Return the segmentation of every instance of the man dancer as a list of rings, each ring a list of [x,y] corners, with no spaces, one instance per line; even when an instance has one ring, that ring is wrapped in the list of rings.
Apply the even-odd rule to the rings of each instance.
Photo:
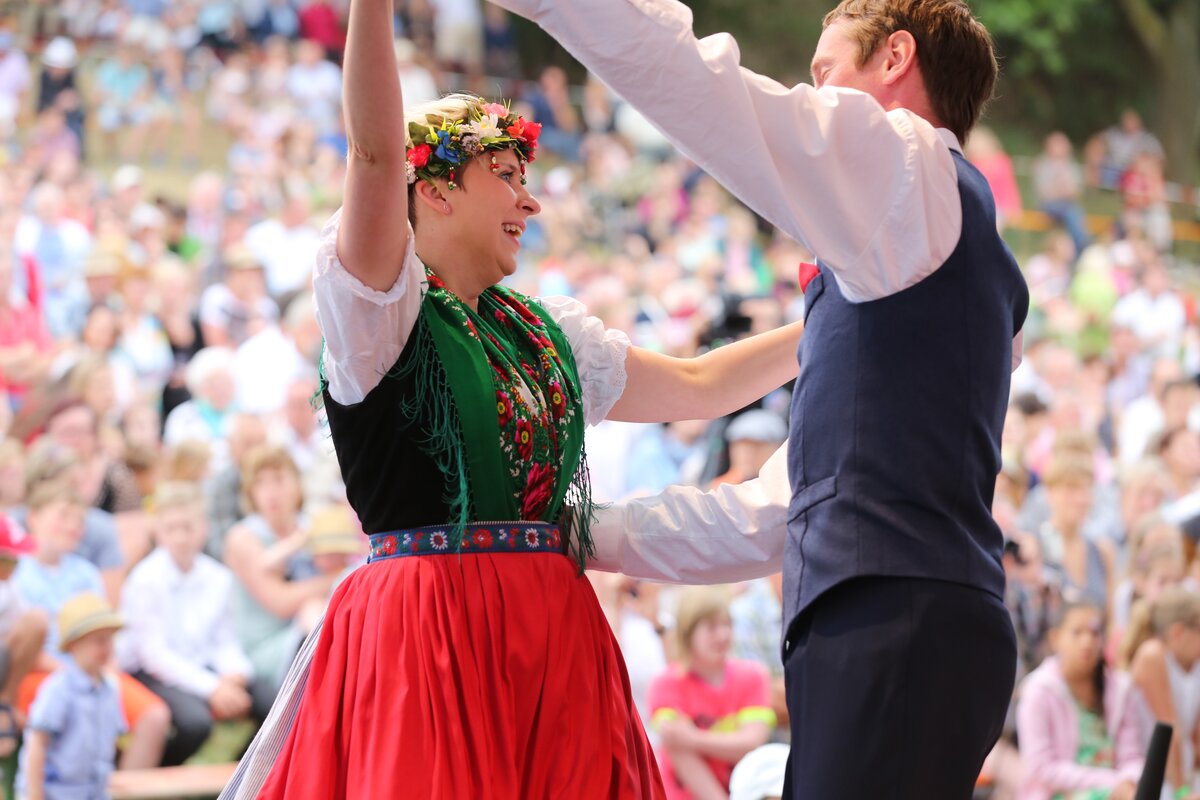
[[[736,42],[725,33],[697,41],[688,8],[675,0],[493,0],[534,20],[666,133],[678,147],[765,218],[806,245],[818,258],[818,268],[803,272],[807,326],[800,349],[801,372],[794,396],[787,458],[792,489],[785,556],[784,654],[793,737],[787,797],[808,800],[836,798],[967,798],[1001,726],[1013,683],[1016,645],[1003,603],[1002,536],[990,515],[1002,424],[1029,296],[1018,267],[996,232],[993,200],[984,178],[962,157],[961,145],[992,92],[998,69],[990,37],[961,0],[845,0],[829,14],[811,66],[814,85],[787,87],[740,67]],[[641,521],[654,525],[653,500]]]

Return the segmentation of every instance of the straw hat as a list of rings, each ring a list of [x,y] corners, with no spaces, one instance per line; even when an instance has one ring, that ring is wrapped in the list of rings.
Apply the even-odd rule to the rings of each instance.
[[[63,605],[58,616],[59,636],[60,648],[65,650],[73,643],[87,634],[102,630],[115,630],[124,627],[124,621],[103,598],[91,591],[74,596]]]
[[[367,543],[349,509],[342,505],[332,505],[322,509],[313,515],[307,534],[307,546],[312,555],[335,554],[344,554],[357,555],[365,552]]]

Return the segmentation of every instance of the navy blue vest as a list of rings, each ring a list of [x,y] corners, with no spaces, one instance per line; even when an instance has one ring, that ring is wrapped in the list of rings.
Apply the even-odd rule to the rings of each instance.
[[[1002,535],[989,513],[1000,463],[1000,440],[1009,394],[1013,338],[1024,323],[1029,293],[1016,261],[997,233],[993,198],[983,175],[955,152],[963,219],[961,238],[951,256],[929,277],[898,293],[870,302],[852,303],[843,296],[830,269],[824,264],[805,290],[806,325],[799,351],[800,373],[792,401],[788,468],[792,485],[784,574],[785,632],[799,613],[824,592],[847,579],[863,576],[919,577],[961,583],[1003,596]]]

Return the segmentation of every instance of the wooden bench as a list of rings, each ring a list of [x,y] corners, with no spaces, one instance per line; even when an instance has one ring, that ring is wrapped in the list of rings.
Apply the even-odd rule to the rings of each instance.
[[[115,771],[111,776],[109,784],[109,793],[112,800],[178,800],[182,798],[216,798],[233,775],[236,768],[234,763],[216,764],[190,765],[152,769]]]
[[[1057,227],[1056,221],[1046,213],[1036,210],[1026,209],[1021,212],[1020,216],[1010,222],[1010,226],[1016,230],[1039,233],[1050,231]],[[1173,222],[1173,239],[1178,242],[1200,242],[1200,222],[1176,218]],[[1110,229],[1115,221],[1114,216],[1090,214],[1087,217],[1087,225],[1091,233],[1099,234]]]

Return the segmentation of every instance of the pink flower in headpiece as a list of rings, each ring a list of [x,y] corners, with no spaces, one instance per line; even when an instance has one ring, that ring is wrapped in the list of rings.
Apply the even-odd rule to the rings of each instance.
[[[408,161],[415,168],[419,169],[426,166],[432,153],[432,148],[427,144],[421,143],[408,150],[406,157]]]
[[[482,105],[482,112],[486,115],[495,115],[498,119],[503,119],[508,115],[509,111],[503,104],[497,103],[487,103]]]

